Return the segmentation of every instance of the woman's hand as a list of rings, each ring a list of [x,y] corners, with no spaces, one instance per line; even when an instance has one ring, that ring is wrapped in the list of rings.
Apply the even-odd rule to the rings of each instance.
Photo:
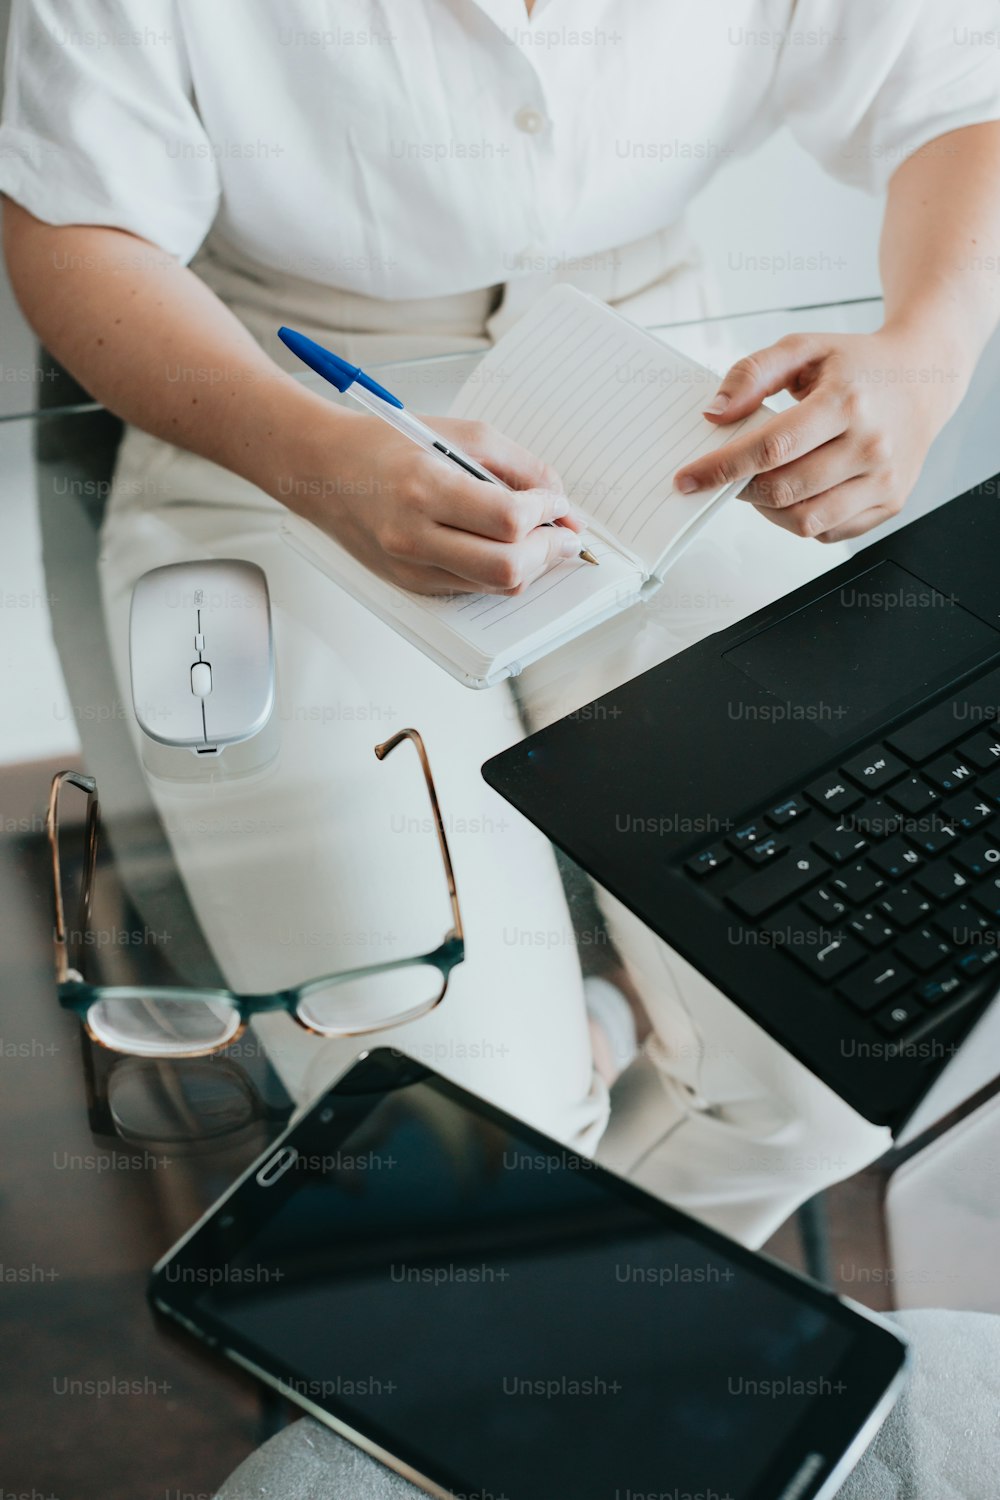
[[[796,534],[829,543],[857,536],[898,513],[916,482],[929,447],[962,398],[968,379],[941,354],[934,358],[934,341],[885,328],[871,335],[795,334],[736,363],[726,376],[705,415],[722,428],[754,411],[765,397],[787,389],[800,403],[677,472],[675,482],[679,490],[692,493],[755,475],[741,494],[772,522]],[[948,349],[944,338],[935,347]]]
[[[579,554],[578,527],[558,475],[548,466],[483,423],[437,418],[424,420],[512,487],[509,491],[466,474],[457,466],[432,456],[376,418],[327,406],[328,424],[313,424],[307,445],[295,444],[295,468],[268,486],[277,499],[331,535],[376,574],[405,589],[426,594],[477,592],[517,595],[558,562]],[[568,524],[541,529],[544,523],[561,519]]]
[[[523,449],[478,423],[432,419],[431,425],[449,435],[517,492],[474,479],[456,466],[431,456],[376,418],[335,405],[277,366],[231,312],[191,271],[147,241],[104,226],[51,226],[6,199],[3,204],[4,243],[12,278],[27,317],[45,344],[97,399],[124,419],[231,470],[331,534],[372,570],[401,587],[425,593],[478,592],[517,594],[558,561],[580,551],[559,476]],[[177,364],[200,374],[197,385],[167,372]],[[558,518],[565,524],[543,530],[540,523]]]

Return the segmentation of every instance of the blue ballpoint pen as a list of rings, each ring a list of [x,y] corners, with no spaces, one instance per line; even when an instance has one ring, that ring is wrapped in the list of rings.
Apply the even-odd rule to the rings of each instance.
[[[438,434],[407,412],[398,398],[365,373],[299,332],[283,326],[278,331],[278,336],[286,346],[311,369],[370,412],[384,420],[426,451],[434,453],[459,466],[477,478],[510,489],[504,482],[464,452],[447,444]],[[581,540],[580,559],[597,567],[599,561]]]

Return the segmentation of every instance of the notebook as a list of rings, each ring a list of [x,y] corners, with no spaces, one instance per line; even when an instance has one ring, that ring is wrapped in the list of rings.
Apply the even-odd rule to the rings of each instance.
[[[679,467],[772,415],[766,408],[720,431],[700,414],[717,390],[719,376],[665,344],[605,304],[567,285],[549,291],[481,360],[453,402],[451,416],[485,420],[556,467],[585,524],[599,568],[573,558],[560,563],[517,597],[472,594],[442,597],[416,596],[380,579],[313,524],[291,515],[283,523],[284,539],[405,638],[470,688],[486,688],[517,674],[530,663],[651,595],[708,517],[747,481],[693,497],[675,492],[672,477]]]

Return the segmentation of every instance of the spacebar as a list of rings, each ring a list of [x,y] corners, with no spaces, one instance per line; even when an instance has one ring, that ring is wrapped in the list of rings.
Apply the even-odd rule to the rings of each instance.
[[[830,866],[811,852],[803,852],[787,859],[742,882],[726,893],[726,898],[745,918],[756,919],[829,873]]]

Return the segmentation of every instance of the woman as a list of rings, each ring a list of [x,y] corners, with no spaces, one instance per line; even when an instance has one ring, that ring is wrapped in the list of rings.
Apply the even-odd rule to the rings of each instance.
[[[7,259],[16,293],[40,338],[95,396],[130,422],[105,535],[104,579],[110,638],[124,680],[125,613],[133,580],[152,565],[205,552],[258,559],[299,632],[294,652],[279,646],[301,787],[335,766],[341,806],[351,790],[348,725],[332,739],[294,721],[318,674],[334,677],[348,697],[367,691],[427,734],[446,803],[481,829],[455,834],[470,953],[447,1007],[398,1039],[478,1089],[588,1150],[605,1125],[612,1050],[625,1062],[635,1045],[628,1006],[611,986],[594,996],[592,1049],[575,949],[569,937],[536,944],[522,934],[572,932],[550,852],[482,787],[475,767],[517,730],[509,693],[467,694],[297,561],[275,540],[282,505],[308,516],[381,576],[414,591],[518,591],[561,556],[559,481],[543,460],[478,425],[437,421],[517,490],[493,497],[365,416],[332,405],[290,377],[274,329],[288,321],[362,364],[424,352],[481,349],[555,279],[571,279],[646,322],[698,312],[701,285],[682,212],[717,163],[785,122],[830,171],[887,195],[881,257],[886,306],[883,328],[865,337],[813,334],[783,340],[734,366],[709,409],[721,432],[775,391],[791,390],[799,405],[676,476],[682,493],[755,475],[676,577],[727,597],[736,616],[831,563],[803,537],[835,543],[864,533],[902,506],[933,438],[957,406],[998,313],[997,279],[988,273],[1000,234],[1000,65],[980,34],[994,21],[988,0],[943,7],[930,0],[733,0],[725,6],[684,6],[657,0],[281,0],[25,0],[15,1],[0,169]],[[608,1138],[607,1159],[731,1233],[758,1244],[798,1201],[874,1157],[888,1144],[621,909],[602,897],[605,918],[654,1028],[646,1062],[634,1075],[639,1105]],[[236,892],[211,935],[232,983],[291,979],[277,928],[258,916],[275,887],[304,908],[317,889],[377,930],[380,888],[307,830],[285,852],[230,849],[225,871]],[[543,672],[522,688],[528,723],[543,722],[677,648],[669,619],[573,672]],[[305,1093],[331,1065],[330,1048],[288,1067]],[[321,967],[357,961],[339,928]],[[189,884],[208,861],[174,839]],[[406,920],[434,922],[415,888]],[[931,366],[955,372],[945,384],[920,378]]]

